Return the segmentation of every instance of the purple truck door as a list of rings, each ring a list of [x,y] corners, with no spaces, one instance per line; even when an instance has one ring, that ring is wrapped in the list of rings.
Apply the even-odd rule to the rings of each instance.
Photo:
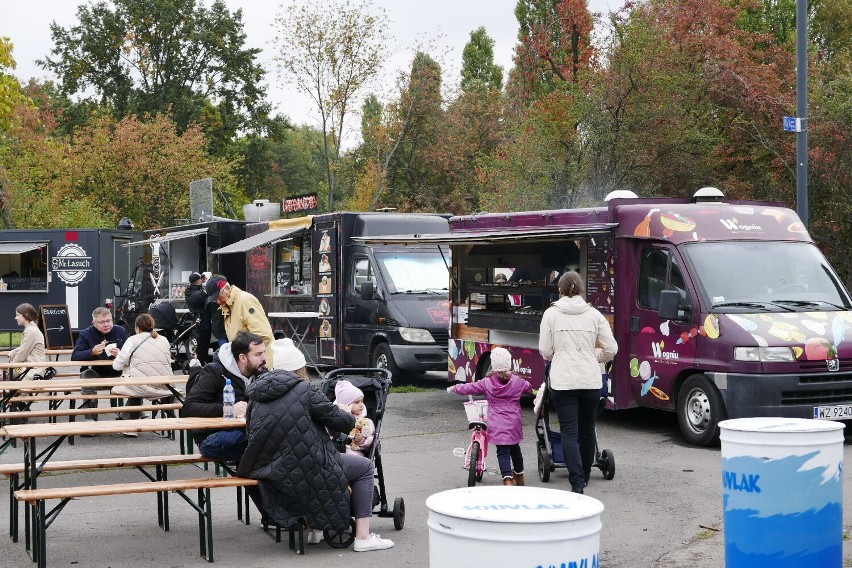
[[[629,365],[631,391],[635,401],[641,406],[672,409],[675,403],[674,380],[682,369],[693,365],[696,353],[698,327],[695,323],[697,307],[691,285],[684,277],[683,265],[674,247],[662,244],[639,242],[635,252],[635,266],[639,267],[637,282],[633,289],[635,296],[631,303]],[[680,312],[684,316],[677,321],[661,319],[657,311],[661,292],[666,289],[679,291],[681,297]]]

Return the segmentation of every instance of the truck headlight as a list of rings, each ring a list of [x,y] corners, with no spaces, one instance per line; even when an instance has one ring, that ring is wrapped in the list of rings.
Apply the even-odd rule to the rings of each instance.
[[[433,343],[435,342],[430,332],[425,329],[401,327],[399,330],[401,337],[406,341],[414,343]]]
[[[793,350],[789,347],[734,347],[734,359],[738,361],[759,362],[794,362],[796,359]]]

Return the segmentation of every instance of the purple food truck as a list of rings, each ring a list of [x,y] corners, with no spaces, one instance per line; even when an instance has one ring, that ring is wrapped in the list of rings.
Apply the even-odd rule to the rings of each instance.
[[[719,190],[704,187],[691,200],[611,198],[603,208],[472,215],[451,218],[449,235],[420,236],[417,241],[449,244],[452,248],[451,319],[449,350],[449,380],[474,381],[488,374],[490,350],[499,344],[512,352],[515,371],[537,386],[542,382],[545,364],[537,348],[541,314],[557,297],[556,280],[565,270],[576,269],[585,280],[586,299],[609,319],[620,349],[610,371],[610,409],[647,407],[676,411],[683,434],[689,442],[706,446],[718,440],[718,422],[727,418],[767,416],[852,420],[852,302],[845,288],[794,212],[779,203],[726,201]]]

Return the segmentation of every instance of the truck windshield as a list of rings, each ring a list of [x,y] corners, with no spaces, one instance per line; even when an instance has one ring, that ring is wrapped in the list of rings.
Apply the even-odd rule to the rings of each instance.
[[[731,241],[727,242],[697,243],[684,247],[685,254],[693,266],[707,306],[716,311],[763,311],[819,311],[829,309],[850,309],[851,303],[847,292],[818,248],[810,243],[792,242]]]
[[[449,273],[443,258],[437,251],[423,252],[376,253],[376,258],[391,293],[431,293],[447,295],[449,283]]]

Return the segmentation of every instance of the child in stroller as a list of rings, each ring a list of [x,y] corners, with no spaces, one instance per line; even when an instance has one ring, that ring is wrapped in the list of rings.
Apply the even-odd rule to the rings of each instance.
[[[545,378],[534,401],[534,410],[536,417],[535,430],[537,438],[537,458],[539,478],[543,482],[549,482],[550,474],[557,468],[567,468],[563,454],[560,429],[552,430],[550,426],[550,413],[552,406],[549,390],[549,364],[545,373]],[[600,450],[597,438],[595,435],[595,453],[592,467],[600,469],[605,480],[613,480],[615,473],[615,460],[613,452],[608,449]],[[608,394],[608,383],[606,370],[602,375],[602,382],[601,395],[596,414],[600,416],[605,407]]]
[[[392,511],[389,507],[382,466],[380,437],[387,397],[391,384],[390,374],[386,369],[372,368],[341,368],[328,372],[321,384],[321,389],[330,401],[341,403],[337,399],[337,387],[339,383],[348,383],[359,390],[363,395],[363,403],[366,408],[366,415],[374,423],[373,442],[364,448],[364,456],[370,459],[374,465],[376,485],[374,484],[373,507],[379,506],[378,512],[374,510],[373,515],[380,517],[392,517],[395,530],[402,530],[405,522],[405,505],[402,497],[397,497],[394,501]],[[353,520],[350,530],[342,533],[325,532],[324,536],[329,545],[335,548],[343,548],[349,546],[355,539]],[[341,433],[334,440],[342,453],[352,444],[353,438],[347,433]],[[352,393],[346,385],[340,392],[351,397]]]

